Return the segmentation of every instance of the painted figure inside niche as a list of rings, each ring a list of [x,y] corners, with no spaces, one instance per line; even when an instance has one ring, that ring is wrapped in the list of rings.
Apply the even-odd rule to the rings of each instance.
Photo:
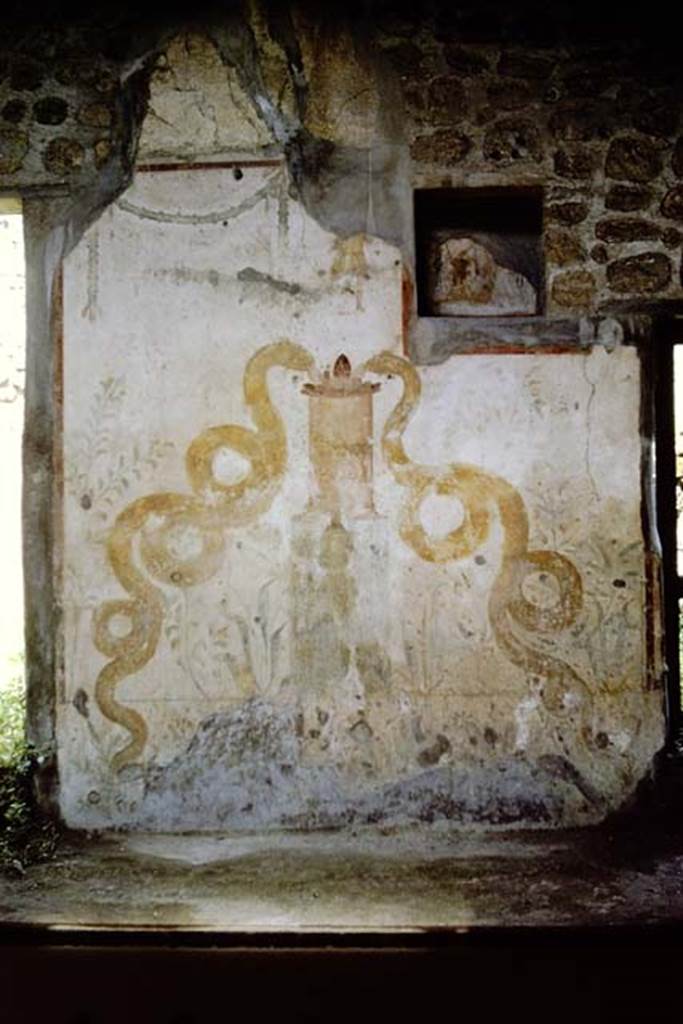
[[[536,312],[537,299],[536,290],[522,274],[499,265],[485,246],[468,237],[436,237],[432,243],[430,292],[433,314],[440,315],[532,314]]]

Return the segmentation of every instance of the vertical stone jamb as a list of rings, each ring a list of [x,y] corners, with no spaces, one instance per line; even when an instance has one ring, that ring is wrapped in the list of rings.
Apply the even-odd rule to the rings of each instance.
[[[55,469],[56,443],[58,438],[56,393],[59,339],[56,335],[55,315],[61,303],[54,290],[58,287],[65,231],[58,226],[61,201],[41,198],[24,202],[24,221],[26,261],[26,299],[27,315],[25,416],[23,446],[23,534],[27,708],[27,740],[38,750],[39,764],[35,779],[39,802],[45,810],[56,813],[58,780],[56,767],[55,726],[62,610],[57,574],[61,538],[57,535],[58,507]]]

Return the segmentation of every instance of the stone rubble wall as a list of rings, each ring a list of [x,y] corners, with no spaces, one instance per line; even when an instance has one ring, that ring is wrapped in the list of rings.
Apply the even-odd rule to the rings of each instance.
[[[225,69],[214,54],[212,74],[240,91],[252,122],[250,144],[266,148],[306,137],[309,176],[315,179],[337,146],[377,152],[388,143],[410,159],[402,167],[405,186],[540,185],[544,190],[547,314],[596,312],[610,302],[665,300],[682,298],[683,137],[680,133],[681,83],[676,67],[631,43],[566,44],[540,47],[469,42],[466,23],[380,17],[373,25],[324,27],[293,8],[286,30],[260,7],[247,20],[215,29]],[[117,173],[130,143],[130,123],[141,117],[124,93],[136,77],[141,105],[149,82],[168,79],[161,28],[139,55],[133,30],[107,34],[90,30],[45,30],[34,35],[26,52],[0,53],[0,189],[18,192],[59,188],[77,192],[93,186],[99,176]],[[173,83],[179,99],[191,105],[191,86]],[[198,133],[198,151],[209,152],[212,143]]]

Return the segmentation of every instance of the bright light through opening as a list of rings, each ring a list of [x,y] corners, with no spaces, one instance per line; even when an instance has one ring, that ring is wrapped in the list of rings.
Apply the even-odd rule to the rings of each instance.
[[[677,570],[679,575],[683,575],[683,429],[683,345],[673,345],[674,365],[674,395],[676,470],[677,526]]]
[[[676,535],[677,557],[677,564],[676,568],[678,576],[683,575],[683,345],[677,344],[673,346],[674,372],[674,417],[676,472],[676,501],[677,523]],[[678,631],[680,668],[683,669],[683,601],[679,601],[679,610]],[[680,690],[681,707],[683,708],[683,686]]]
[[[0,487],[0,535],[2,539],[2,572],[0,576],[0,688],[23,673],[24,635],[21,504],[22,457],[21,451],[24,409],[25,355],[25,265],[22,216],[16,203],[16,212],[8,212],[0,199],[0,464],[2,468],[2,483]]]

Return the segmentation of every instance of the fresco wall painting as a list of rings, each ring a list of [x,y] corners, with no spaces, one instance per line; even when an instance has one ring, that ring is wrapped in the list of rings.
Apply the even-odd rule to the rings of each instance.
[[[643,598],[644,555],[639,516],[638,362],[632,351],[452,358],[442,366],[416,367],[402,352],[402,264],[397,250],[367,234],[344,241],[322,230],[287,193],[284,167],[246,166],[241,180],[224,168],[139,173],[128,192],[93,225],[67,262],[65,274],[65,696],[59,708],[63,810],[71,825],[157,828],[308,827],[354,822],[451,820],[472,824],[568,824],[597,820],[629,793],[662,736],[656,695],[646,694],[639,609]]]

